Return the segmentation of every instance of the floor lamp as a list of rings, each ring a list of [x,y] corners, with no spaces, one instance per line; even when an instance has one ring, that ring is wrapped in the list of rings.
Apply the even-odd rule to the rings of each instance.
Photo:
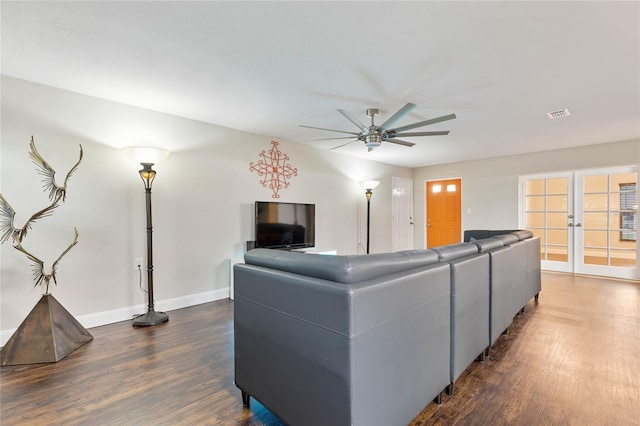
[[[372,194],[372,190],[378,186],[380,182],[375,180],[366,181],[362,182],[362,186],[365,190],[365,194],[367,199],[367,225],[366,246],[366,254],[369,254],[370,250],[370,201]]]
[[[145,327],[157,325],[166,322],[169,318],[167,314],[163,312],[158,312],[154,310],[153,265],[152,217],[151,198],[151,190],[153,181],[156,175],[156,171],[152,169],[153,165],[170,155],[168,151],[162,149],[152,148],[135,147],[125,149],[128,155],[141,164],[143,168],[139,172],[145,187],[146,211],[147,253],[147,284],[148,306],[147,313],[137,316],[133,319],[132,324],[135,327]]]

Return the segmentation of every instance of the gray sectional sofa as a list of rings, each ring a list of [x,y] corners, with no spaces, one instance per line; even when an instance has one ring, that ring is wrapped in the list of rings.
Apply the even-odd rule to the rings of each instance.
[[[528,231],[516,231],[508,238],[494,237],[428,250],[414,250],[392,253],[346,256],[329,256],[263,249],[250,250],[245,256],[245,263],[234,265],[235,381],[247,406],[254,397],[289,425],[407,425],[432,400],[439,402],[444,389],[452,395],[454,382],[476,358],[481,358],[527,302],[540,292],[539,240]]]

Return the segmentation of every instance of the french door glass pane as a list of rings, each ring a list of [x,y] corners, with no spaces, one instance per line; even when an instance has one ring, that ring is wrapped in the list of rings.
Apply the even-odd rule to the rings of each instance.
[[[584,235],[584,248],[591,247],[596,247],[607,248],[607,238],[608,230],[586,230],[585,228]]]
[[[608,175],[598,175],[596,176],[585,176],[583,185],[585,194],[592,193],[608,193]]]
[[[584,252],[584,264],[591,265],[597,265],[608,266],[608,253],[606,248],[601,248],[597,249],[593,248],[585,248],[583,252]]]
[[[547,197],[547,211],[567,211],[568,207],[568,195],[551,195]]]
[[[560,178],[553,178],[547,179],[547,189],[546,194],[567,194],[568,184],[568,179],[564,177]]]
[[[527,213],[526,216],[527,227],[544,227],[545,223],[545,216],[544,212],[537,212],[533,213]]]
[[[568,262],[568,247],[564,246],[557,246],[547,245],[547,260],[561,262]]]
[[[608,229],[608,214],[605,212],[585,212],[583,220],[584,222],[584,227],[590,229]]]
[[[526,199],[526,210],[529,211],[544,211],[545,207],[545,199],[544,195],[540,195],[542,196],[527,196]]]
[[[583,259],[585,265],[596,265],[626,267],[636,267],[637,205],[637,174],[625,172],[584,176],[583,181],[583,219],[584,225],[583,232]]]
[[[547,226],[555,228],[563,228],[567,226],[568,216],[566,212],[560,213],[547,213]]]
[[[527,195],[545,195],[545,179],[535,179],[533,180],[528,180],[525,182],[526,192]]]
[[[636,250],[611,250],[611,266],[626,267],[636,267]]]
[[[636,183],[636,173],[621,173],[619,174],[615,174],[611,175],[610,190],[612,192],[616,192],[621,191],[621,185],[630,184]]]
[[[603,194],[584,194],[583,201],[584,199],[583,205],[584,211],[606,211],[608,208],[608,199],[607,192]]]
[[[624,235],[622,231],[614,231],[609,232],[610,247],[614,249],[622,249],[635,250],[636,245],[635,236],[635,232]],[[621,238],[624,236],[629,238]]]
[[[557,245],[568,245],[568,233],[567,229],[547,229],[547,240],[548,244]]]

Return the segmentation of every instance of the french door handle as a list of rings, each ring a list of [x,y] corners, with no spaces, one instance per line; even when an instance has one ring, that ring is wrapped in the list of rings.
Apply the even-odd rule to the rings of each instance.
[[[582,227],[582,224],[581,223],[577,223],[576,225],[575,223],[575,227]]]
[[[568,223],[567,227],[568,225],[568,227],[572,227],[575,225],[572,223]]]

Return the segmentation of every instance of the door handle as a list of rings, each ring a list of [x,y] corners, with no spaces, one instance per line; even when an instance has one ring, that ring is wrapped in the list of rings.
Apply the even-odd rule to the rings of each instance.
[[[577,223],[576,225],[575,223],[575,227],[582,227],[582,224],[581,223]]]
[[[572,223],[568,223],[567,227],[568,225],[568,227],[572,227],[575,225]]]

